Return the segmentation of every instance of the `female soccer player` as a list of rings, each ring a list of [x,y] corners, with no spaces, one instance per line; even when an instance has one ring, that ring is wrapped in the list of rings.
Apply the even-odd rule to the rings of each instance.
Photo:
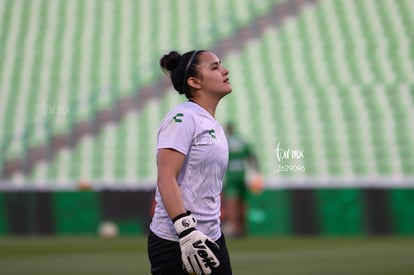
[[[228,77],[229,71],[223,67],[219,58],[210,51],[199,50],[188,52],[182,55],[174,50],[160,58],[160,66],[170,77],[175,90],[187,97],[188,101],[180,104],[171,110],[160,123],[157,146],[157,175],[156,206],[148,238],[148,251],[152,274],[184,274],[217,274],[228,275],[232,274],[229,256],[224,237],[220,227],[220,194],[222,190],[222,182],[228,160],[228,146],[223,128],[215,118],[215,110],[220,100],[232,90]]]

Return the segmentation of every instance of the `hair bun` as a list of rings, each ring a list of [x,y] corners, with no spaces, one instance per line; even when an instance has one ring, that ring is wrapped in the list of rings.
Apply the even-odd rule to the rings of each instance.
[[[172,51],[167,54],[164,55],[160,60],[160,64],[161,68],[165,71],[171,72],[175,70],[177,67],[181,59],[182,55],[176,51]]]

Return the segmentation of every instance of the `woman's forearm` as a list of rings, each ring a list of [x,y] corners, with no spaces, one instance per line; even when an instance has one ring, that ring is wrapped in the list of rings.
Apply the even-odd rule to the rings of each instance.
[[[157,183],[162,200],[165,208],[168,214],[171,219],[175,218],[176,216],[185,212],[184,205],[180,189],[177,182],[177,178],[182,168],[184,161],[185,157],[183,154],[171,149],[159,149],[157,156],[158,174],[157,179]]]
[[[165,208],[170,218],[172,219],[180,214],[184,213],[187,210],[185,210],[179,187],[175,179],[164,179],[160,178],[157,182],[161,197]]]

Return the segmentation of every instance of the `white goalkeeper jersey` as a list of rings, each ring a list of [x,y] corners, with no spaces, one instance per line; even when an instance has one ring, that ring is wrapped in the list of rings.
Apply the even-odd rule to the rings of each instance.
[[[182,169],[177,179],[181,192],[185,209],[191,211],[198,221],[197,229],[216,241],[221,235],[220,222],[220,194],[222,190],[222,182],[228,162],[228,148],[226,136],[220,124],[204,109],[194,102],[184,102],[172,109],[161,122],[158,132],[158,142],[157,149],[170,148],[182,153],[186,156]],[[179,241],[175,230],[163,204],[159,191],[157,186],[156,195],[156,209],[150,227],[153,232],[160,237],[168,240]]]

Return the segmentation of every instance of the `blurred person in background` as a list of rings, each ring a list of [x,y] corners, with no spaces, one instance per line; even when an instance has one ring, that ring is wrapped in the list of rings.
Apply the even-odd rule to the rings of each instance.
[[[249,191],[249,187],[252,192],[260,192],[262,185],[262,181],[257,160],[253,151],[247,142],[243,138],[236,134],[233,123],[229,122],[226,127],[226,131],[229,149],[229,161],[225,176],[224,195],[224,214],[223,230],[225,234],[231,237],[243,237],[246,233],[246,203]]]
[[[175,90],[187,97],[188,101],[180,104],[168,112],[161,122],[158,132],[157,149],[157,175],[156,204],[148,238],[148,252],[152,274],[213,274],[232,275],[229,254],[220,224],[222,183],[228,161],[228,146],[224,130],[215,117],[215,110],[220,100],[232,90],[228,76],[229,72],[214,53],[202,50],[188,52],[182,55],[174,50],[160,58],[160,66],[170,77]]]

